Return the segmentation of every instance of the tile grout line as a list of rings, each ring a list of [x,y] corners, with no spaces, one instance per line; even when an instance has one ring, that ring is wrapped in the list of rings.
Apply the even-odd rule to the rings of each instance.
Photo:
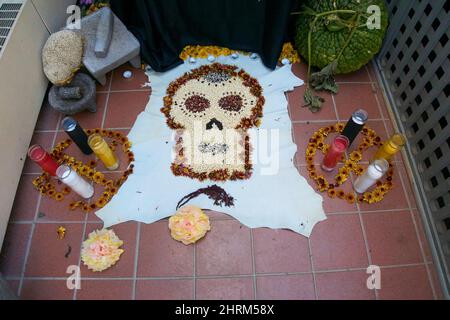
[[[83,224],[83,228],[81,240],[79,257],[78,262],[78,270],[81,270],[81,246],[84,240],[85,239],[87,226],[88,214],[85,214],[85,218]],[[77,300],[77,294],[78,290],[79,289],[75,288],[73,293],[72,300]],[[89,199],[89,204],[91,200],[92,199]],[[92,182],[91,185],[93,184]],[[81,274],[81,271],[80,272]]]
[[[133,277],[132,294],[132,300],[136,300],[136,293],[137,277],[139,258],[140,247],[141,227],[141,222],[137,222],[136,242],[135,249],[134,269]]]
[[[86,214],[85,217],[83,224],[82,239],[81,237],[80,252],[78,262],[78,270],[81,270],[81,246],[86,236],[87,223],[88,219],[88,214]],[[109,97],[109,92],[108,92],[104,107],[105,109],[103,115],[101,126],[102,130],[103,128],[103,124],[107,108],[108,101]],[[77,301],[77,297],[78,289],[75,288],[72,299]],[[109,81],[109,86],[108,91],[110,90],[112,81],[112,75]],[[92,200],[93,199],[89,199],[89,204]]]
[[[362,233],[363,236],[366,253],[369,265],[373,265],[372,257],[370,252],[369,245],[366,232],[365,227],[360,208],[359,204],[356,200],[356,205],[358,212],[358,216]],[[377,289],[374,290],[375,299],[379,301],[379,296],[378,291]],[[352,184],[354,183],[354,179],[353,174],[350,174],[351,178]]]
[[[197,300],[197,270],[196,266],[197,262],[196,256],[197,252],[197,243],[194,243],[193,248],[193,299],[196,300]]]
[[[23,263],[21,272],[21,276],[18,289],[17,291],[19,297],[21,296],[24,281],[26,268],[28,261],[29,256],[31,249],[32,241],[34,234],[36,226],[36,223],[39,211],[42,198],[42,194],[39,194],[38,200],[36,204],[34,220],[33,221],[30,232],[29,237],[26,248],[25,255]],[[52,141],[51,148],[53,148],[55,144],[57,134],[55,131]],[[56,125],[56,129],[59,128],[62,117],[59,113],[58,120]]]
[[[314,268],[314,267],[311,244],[310,238],[309,237],[307,238],[308,242],[308,247],[310,259],[311,271],[313,282],[314,294],[315,300],[318,300],[318,295],[316,282],[316,278]],[[294,133],[294,123],[290,117],[291,123],[291,134],[293,143],[297,145],[298,147],[298,144],[296,140],[296,136]],[[289,112],[289,104],[290,106],[289,96],[286,92],[285,95],[288,103],[287,107]],[[334,106],[336,118],[337,120],[337,114],[335,104]],[[294,156],[296,159],[297,157],[298,150],[297,150],[295,155]],[[333,101],[334,103],[334,98],[331,94]],[[255,291],[255,296],[256,294],[256,289]],[[301,176],[300,172],[299,173]]]
[[[218,279],[241,278],[252,278],[254,274],[233,274],[229,275],[215,275],[195,276],[200,279]],[[278,272],[256,273],[256,275],[261,277],[284,276],[307,275],[313,274],[312,272],[302,271],[304,272]],[[136,277],[137,280],[178,280],[192,280],[193,276],[163,276],[159,277]],[[367,269],[363,267],[356,267],[354,268],[319,270],[314,270],[315,274],[338,273],[358,271],[364,271]],[[427,264],[431,266],[432,262],[426,263],[421,262],[417,263],[380,266],[381,269],[386,269],[403,268],[423,266]],[[102,281],[107,280],[115,280],[132,281],[135,277],[83,277],[84,280]],[[32,277],[25,277],[23,279],[40,281],[53,280],[57,281],[66,280],[65,277]],[[13,277],[5,277],[6,280],[18,280],[21,278],[12,276]]]
[[[105,101],[105,107],[102,118],[101,127],[103,130],[108,109],[109,101],[111,94],[112,81],[114,74],[114,69],[111,73],[111,77],[109,83],[107,95]]]
[[[409,194],[407,192],[405,184],[403,177],[399,174],[400,179],[403,191],[405,197],[409,208],[409,211],[414,227],[422,258],[423,262],[425,263],[425,267],[427,272],[428,279],[432,292],[434,300],[437,300],[437,296],[433,281],[432,280],[431,272],[429,267],[426,263],[427,261],[422,242],[419,233],[417,224],[414,216],[412,207],[411,202],[409,198]],[[378,100],[377,89],[374,93],[374,96],[377,103],[377,106],[382,117],[385,118],[379,99]],[[386,132],[389,133],[389,132],[385,119],[383,122]],[[366,69],[371,80],[371,76],[366,65]],[[392,119],[388,120],[392,123]],[[388,105],[385,106],[388,107]]]
[[[310,260],[311,270],[311,272],[313,280],[313,284],[315,300],[318,300],[318,295],[316,279],[316,273],[314,265],[312,249],[311,242],[310,238],[308,236],[308,248]]]
[[[256,272],[256,263],[254,245],[254,240],[253,229],[249,227],[250,231],[251,248],[252,266],[252,272],[253,292],[254,292],[253,296],[254,300],[257,300],[257,291]]]

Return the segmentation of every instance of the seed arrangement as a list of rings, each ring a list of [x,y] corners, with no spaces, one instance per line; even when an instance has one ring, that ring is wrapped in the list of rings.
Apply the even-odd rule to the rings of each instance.
[[[332,184],[322,175],[317,174],[314,158],[318,150],[325,154],[327,153],[330,147],[325,141],[329,134],[337,132],[341,134],[345,126],[341,122],[337,124],[321,128],[313,134],[309,141],[306,151],[306,160],[309,177],[315,181],[317,185],[317,190],[321,192],[326,192],[329,197],[343,199],[350,203],[359,202],[365,202],[370,204],[382,201],[387,193],[393,188],[393,182],[394,168],[392,162],[389,162],[389,169],[386,175],[385,181],[378,181],[374,190],[368,191],[358,196],[353,192],[346,192],[339,187],[346,182],[352,172],[358,176],[363,175],[364,169],[359,163],[362,159],[362,154],[371,147],[382,145],[381,139],[374,130],[366,126],[363,127],[361,133],[364,137],[362,141],[355,151],[350,153],[348,159],[341,159],[345,163],[339,170]]]
[[[202,181],[206,179],[217,181],[248,179],[252,172],[252,165],[250,159],[250,139],[246,130],[260,125],[265,100],[262,93],[262,89],[257,80],[235,66],[214,63],[197,68],[177,79],[169,85],[164,100],[164,107],[160,110],[166,117],[168,126],[172,129],[177,131],[175,150],[176,157],[171,166],[172,172],[177,176],[185,176]],[[197,127],[201,133],[201,138],[192,143],[192,139],[198,131]],[[203,157],[201,162],[195,157],[196,151]]]
[[[65,164],[80,175],[88,179],[94,183],[102,186],[104,190],[98,198],[91,201],[78,201],[70,203],[69,208],[71,210],[81,209],[84,213],[104,207],[118,191],[121,186],[133,172],[133,167],[134,155],[131,149],[131,143],[126,136],[121,133],[116,131],[97,129],[90,129],[86,130],[86,135],[98,134],[110,141],[110,149],[115,150],[119,145],[128,158],[128,168],[118,180],[107,179],[105,174],[96,169],[98,162],[97,160],[92,160],[86,165],[82,161],[78,161],[73,157],[63,152],[72,144],[72,140],[68,139],[60,142],[51,150],[51,157],[60,165]],[[44,172],[40,176],[33,180],[33,185],[43,196],[47,196],[57,201],[62,201],[65,195],[70,194],[71,190],[68,186],[58,187],[59,181],[55,184],[48,173]]]

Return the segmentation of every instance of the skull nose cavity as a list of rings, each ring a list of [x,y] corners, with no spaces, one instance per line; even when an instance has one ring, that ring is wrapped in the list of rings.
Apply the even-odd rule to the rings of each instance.
[[[206,130],[211,130],[211,128],[212,130],[214,123],[218,129],[221,130],[223,129],[223,124],[218,120],[216,118],[212,118],[206,125]]]

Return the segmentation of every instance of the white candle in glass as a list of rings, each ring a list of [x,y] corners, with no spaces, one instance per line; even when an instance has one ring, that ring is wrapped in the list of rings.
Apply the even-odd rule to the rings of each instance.
[[[379,159],[371,163],[363,174],[357,178],[353,185],[354,189],[357,193],[364,193],[373,185],[386,173],[389,167],[389,163],[384,159]]]
[[[73,170],[69,166],[61,165],[56,171],[57,176],[59,180],[71,188],[75,192],[85,199],[91,198],[94,194],[94,189],[92,185],[86,181],[81,177]]]

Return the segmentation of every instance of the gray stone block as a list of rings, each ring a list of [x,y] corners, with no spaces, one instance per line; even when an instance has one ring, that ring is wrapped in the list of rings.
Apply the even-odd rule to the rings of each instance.
[[[109,49],[105,58],[98,58],[95,54],[95,46],[97,30],[98,25],[103,12],[109,10],[109,7],[105,7],[86,17],[81,20],[81,29],[80,31],[84,38],[85,47],[84,51],[83,64],[93,77],[103,85],[106,84],[106,74],[123,64],[130,61],[134,67],[140,66],[140,45],[138,40],[129,32],[124,24],[114,14],[113,31],[112,37]]]
[[[111,10],[108,7],[107,10],[101,10],[103,11],[100,16],[97,28],[95,45],[94,47],[94,51],[97,58],[105,58],[107,55],[112,38],[113,32],[114,20],[114,16]]]

